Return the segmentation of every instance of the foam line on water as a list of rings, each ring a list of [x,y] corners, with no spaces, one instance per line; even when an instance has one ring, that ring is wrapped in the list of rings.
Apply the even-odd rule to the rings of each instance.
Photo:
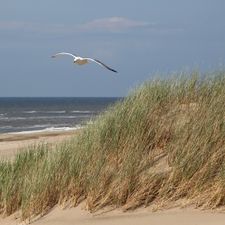
[[[37,130],[25,131],[13,132],[8,133],[10,134],[31,134],[35,133],[50,132],[59,132],[70,131],[74,131],[82,128],[82,126],[78,126],[74,127],[50,127],[43,129]]]

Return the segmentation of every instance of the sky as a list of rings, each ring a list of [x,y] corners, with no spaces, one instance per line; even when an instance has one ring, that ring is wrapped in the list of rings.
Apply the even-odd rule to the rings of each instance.
[[[224,68],[225,62],[225,0],[219,0],[114,0],[66,0],[62,1],[50,0],[33,1],[29,0],[0,0],[0,97],[111,97],[117,97],[126,96],[133,88],[147,80],[152,79],[156,76],[166,76],[183,71],[199,70],[205,72]],[[93,63],[83,66],[75,65],[69,56],[52,59],[51,55],[62,51],[77,54],[81,56],[97,58],[119,72],[116,74]]]

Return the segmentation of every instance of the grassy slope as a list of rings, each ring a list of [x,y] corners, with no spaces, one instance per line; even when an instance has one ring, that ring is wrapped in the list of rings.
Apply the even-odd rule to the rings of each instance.
[[[198,206],[216,207],[225,205],[225,111],[225,75],[223,72],[212,79],[200,80],[196,74],[192,74],[191,78],[186,79],[162,80],[146,83],[132,93],[124,100],[118,103],[97,119],[93,124],[89,124],[78,136],[60,145],[52,152],[47,145],[36,146],[24,153],[18,155],[14,162],[0,162],[0,213],[9,215],[20,209],[23,219],[39,214],[44,213],[57,204],[62,204],[66,202],[74,206],[85,200],[88,210],[94,211],[106,206],[122,207],[126,209],[133,209],[142,205],[148,206],[152,203],[158,204],[183,199],[193,202]],[[35,152],[33,148],[37,148]]]

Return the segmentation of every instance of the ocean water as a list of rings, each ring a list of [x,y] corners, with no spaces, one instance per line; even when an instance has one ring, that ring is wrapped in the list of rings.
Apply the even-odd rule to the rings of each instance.
[[[80,98],[72,97],[70,98],[0,98],[0,133],[21,132],[30,132],[46,130],[65,130],[77,128],[85,125],[89,121],[99,114],[106,110],[108,106],[113,104],[121,98]]]

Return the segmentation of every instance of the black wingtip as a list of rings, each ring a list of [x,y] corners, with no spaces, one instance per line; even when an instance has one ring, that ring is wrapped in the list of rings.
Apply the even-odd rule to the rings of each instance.
[[[97,59],[94,59],[95,61],[99,63],[103,66],[109,70],[113,72],[118,73],[117,71],[108,66]]]
[[[113,71],[111,72],[117,73],[119,72],[113,69],[110,70]]]

